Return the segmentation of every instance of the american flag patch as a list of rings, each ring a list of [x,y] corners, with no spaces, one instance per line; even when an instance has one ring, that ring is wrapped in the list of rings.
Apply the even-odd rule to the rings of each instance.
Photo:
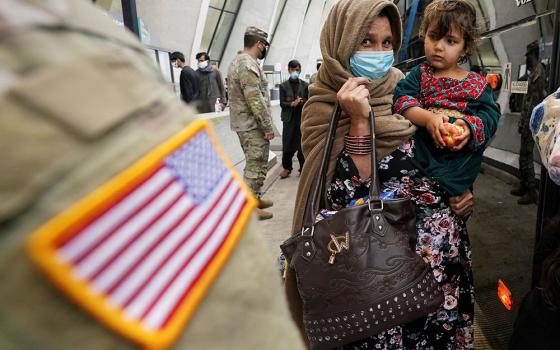
[[[80,305],[113,330],[147,348],[160,349],[169,347],[184,328],[237,242],[256,202],[222,153],[207,122],[197,121],[146,156],[134,165],[40,228],[29,237],[28,246],[32,259],[49,278]]]

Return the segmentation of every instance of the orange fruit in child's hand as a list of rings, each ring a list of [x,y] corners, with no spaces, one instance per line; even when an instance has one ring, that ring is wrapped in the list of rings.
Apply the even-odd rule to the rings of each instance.
[[[443,127],[448,133],[448,135],[442,135],[442,137],[447,147],[452,148],[458,145],[460,142],[457,138],[465,133],[465,129],[461,126],[450,123],[443,123]]]

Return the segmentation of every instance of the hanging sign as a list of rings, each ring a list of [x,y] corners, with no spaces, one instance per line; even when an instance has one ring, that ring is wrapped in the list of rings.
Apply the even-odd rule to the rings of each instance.
[[[512,81],[511,84],[511,93],[526,94],[527,94],[528,90],[528,81]]]

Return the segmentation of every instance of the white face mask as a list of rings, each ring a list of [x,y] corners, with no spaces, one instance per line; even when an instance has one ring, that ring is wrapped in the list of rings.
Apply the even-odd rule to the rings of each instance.
[[[206,60],[207,61],[200,62],[198,63],[198,67],[201,69],[206,69],[204,68],[208,67],[208,61]]]

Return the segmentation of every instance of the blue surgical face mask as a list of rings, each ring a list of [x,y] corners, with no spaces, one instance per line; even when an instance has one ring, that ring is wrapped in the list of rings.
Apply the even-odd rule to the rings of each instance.
[[[298,80],[299,78],[300,72],[296,71],[292,71],[290,74],[290,79],[294,80]]]
[[[350,58],[350,69],[353,74],[358,77],[364,77],[373,80],[378,79],[386,75],[394,63],[394,55],[393,51],[355,51]]]

